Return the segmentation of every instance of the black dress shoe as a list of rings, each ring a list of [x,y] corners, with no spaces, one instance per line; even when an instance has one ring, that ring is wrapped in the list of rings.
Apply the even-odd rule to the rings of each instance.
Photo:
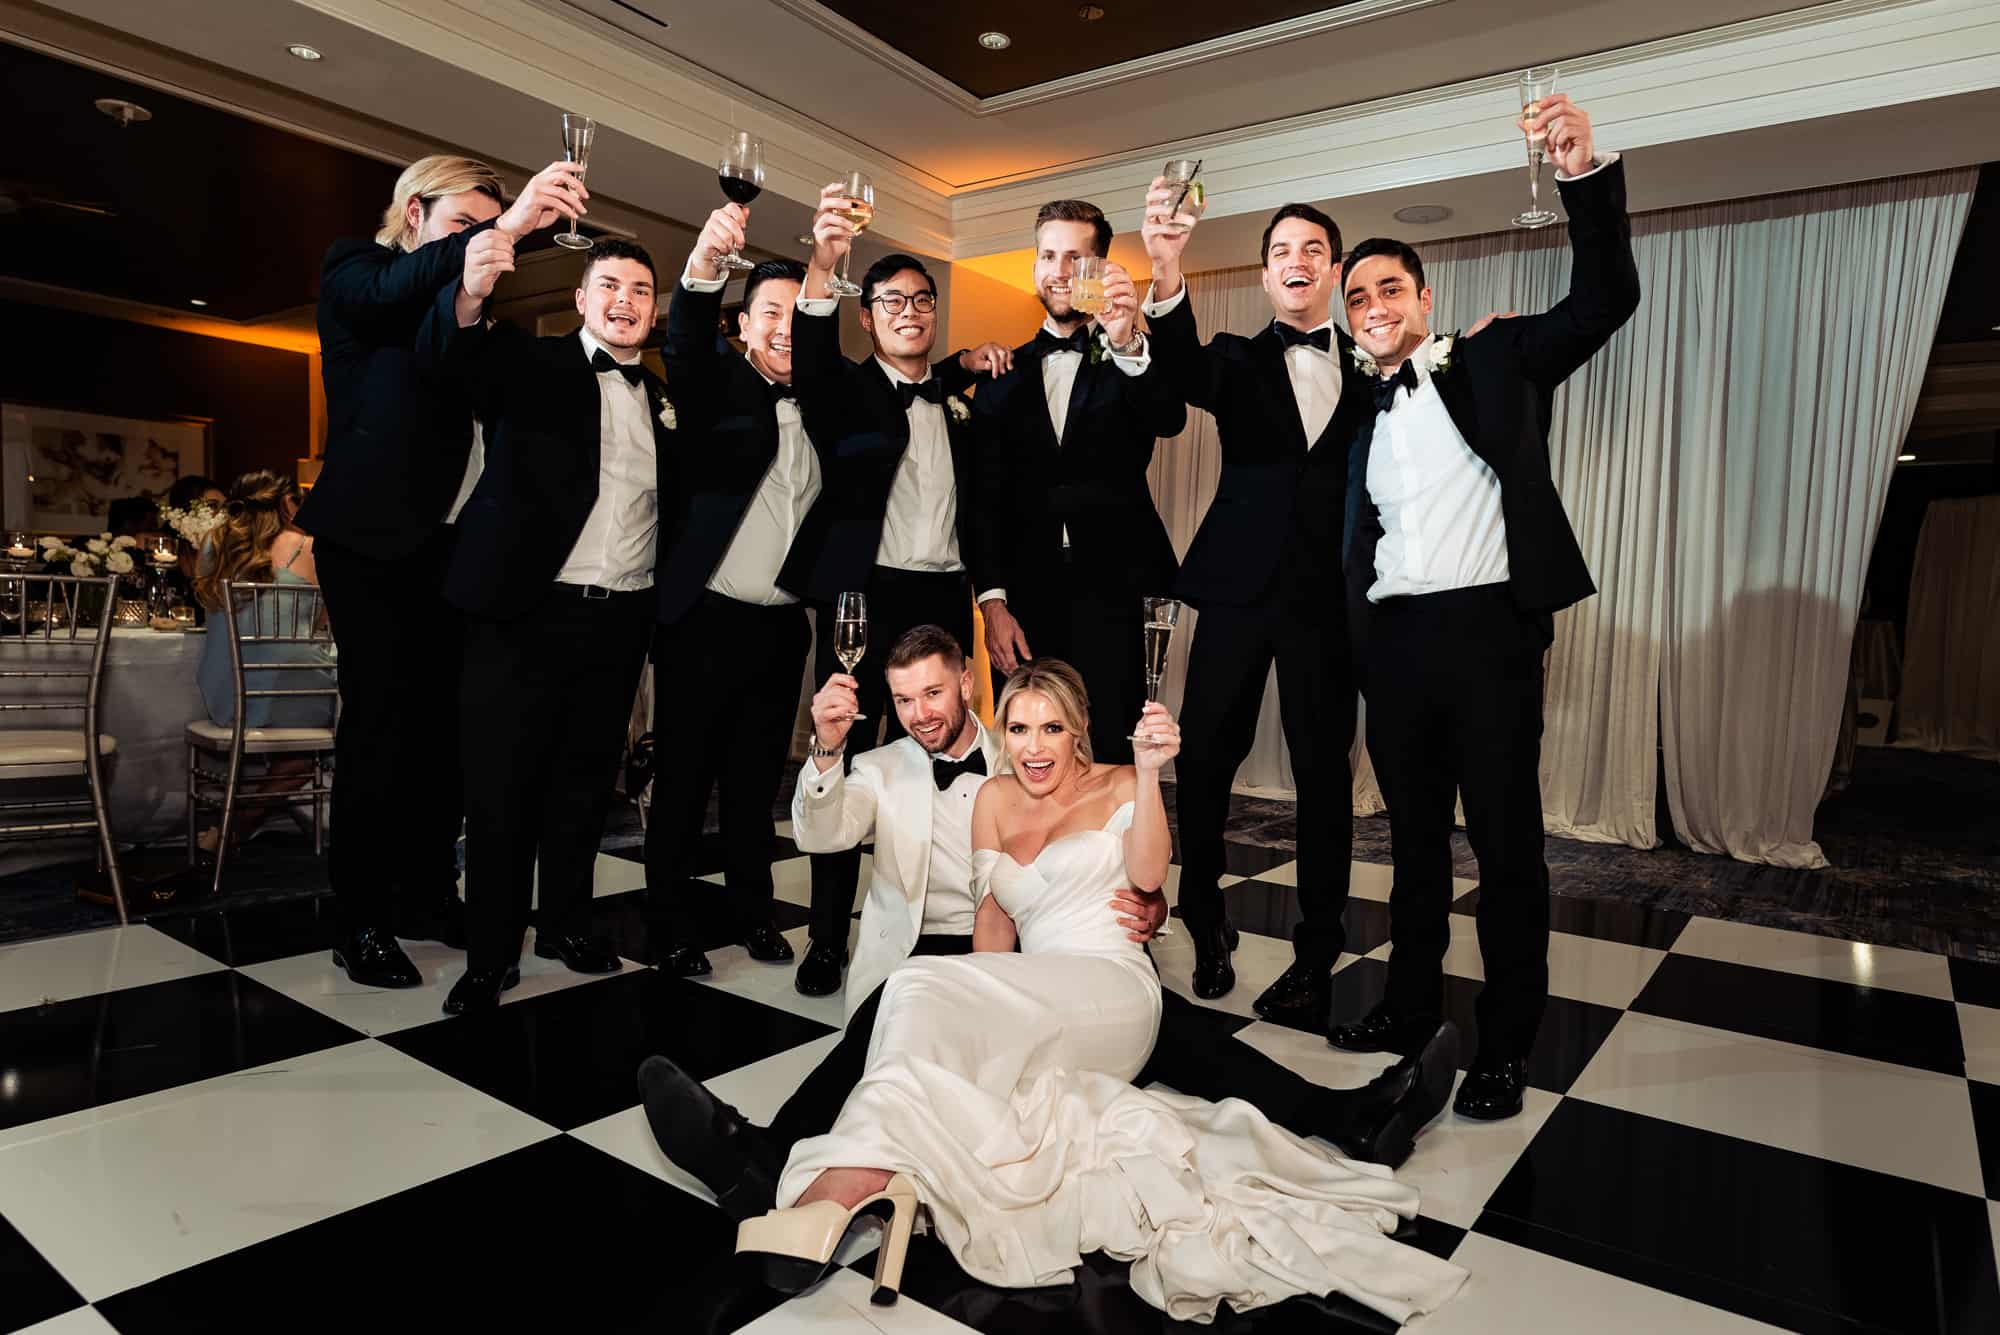
[[[840,990],[842,983],[842,972],[846,963],[846,952],[842,949],[813,940],[809,944],[805,957],[800,961],[795,977],[795,989],[803,995],[816,997],[832,995]]]
[[[1332,1046],[1348,1051],[1363,1053],[1386,1051],[1407,1055],[1417,1052],[1437,1030],[1441,1018],[1435,1015],[1405,1015],[1391,1011],[1384,1005],[1377,1005],[1359,1022],[1331,1027],[1327,1039]]]
[[[559,934],[545,935],[537,931],[534,952],[538,958],[559,959],[573,972],[597,975],[619,972],[624,965],[615,951],[602,941],[577,934]]]
[[[1520,1058],[1488,1059],[1483,1056],[1474,1062],[1461,1085],[1453,1106],[1458,1115],[1477,1120],[1498,1120],[1511,1117],[1521,1112],[1526,1084],[1526,1061]]]
[[[1324,967],[1295,962],[1252,1003],[1256,1015],[1270,1021],[1320,1032],[1326,1028],[1331,1008],[1331,971]]]
[[[383,988],[408,988],[420,986],[424,982],[421,974],[391,935],[379,928],[360,928],[344,938],[333,948],[332,959],[335,965],[346,970],[352,982],[365,986]]]
[[[501,993],[519,984],[520,974],[517,966],[509,966],[503,969],[468,969],[452,988],[441,1009],[448,1014],[467,1014],[497,1008]]]
[[[1235,987],[1236,978],[1230,956],[1231,947],[1228,943],[1229,927],[1191,932],[1196,952],[1192,978],[1192,991],[1201,1000],[1213,1000],[1228,994]]]
[[[1326,1090],[1315,1113],[1320,1133],[1349,1158],[1398,1167],[1410,1156],[1416,1135],[1446,1107],[1456,1075],[1460,1048],[1457,1027],[1448,1021],[1439,1025],[1422,1047],[1358,1090]]]
[[[795,957],[793,949],[772,924],[764,923],[753,928],[745,935],[744,944],[751,959],[767,963],[789,962]]]
[[[670,976],[686,978],[705,977],[713,974],[712,966],[704,953],[691,946],[678,946],[670,949],[656,959],[655,967],[661,972]]]
[[[736,1222],[757,1217],[775,1207],[776,1188],[785,1159],[763,1130],[748,1122],[737,1110],[715,1098],[706,1087],[662,1056],[645,1058],[638,1070],[638,1084],[649,1125],[660,1148],[674,1163],[697,1178],[715,1194],[719,1206]]]
[[[404,907],[397,915],[397,935],[405,939],[436,942],[458,951],[466,948],[465,907],[453,889],[450,893]]]

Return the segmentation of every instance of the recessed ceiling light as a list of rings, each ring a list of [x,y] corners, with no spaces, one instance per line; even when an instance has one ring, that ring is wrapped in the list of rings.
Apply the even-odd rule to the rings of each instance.
[[[209,304],[206,300],[191,298],[189,304],[196,307],[205,307]]]
[[[1392,214],[1397,221],[1413,224],[1429,224],[1442,221],[1452,216],[1452,210],[1445,206],[1430,204],[1411,205],[1397,210]]]
[[[101,98],[94,101],[95,108],[124,127],[150,120],[153,115],[147,108],[123,99],[111,98]]]
[[[1913,453],[1906,453],[1898,455],[1898,462],[1913,462],[1917,460],[1917,455]]]
[[[317,49],[307,44],[292,44],[287,47],[288,53],[294,57],[306,62],[316,62],[323,59],[323,54]]]
[[[978,37],[978,42],[983,48],[994,51],[1004,50],[1011,46],[1011,37],[1003,32],[993,31],[982,32]]]

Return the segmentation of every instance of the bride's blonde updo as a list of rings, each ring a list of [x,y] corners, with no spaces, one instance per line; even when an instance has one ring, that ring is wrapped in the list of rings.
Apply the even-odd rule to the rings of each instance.
[[[1020,666],[1007,678],[995,710],[996,725],[1002,740],[1001,773],[1012,770],[1011,757],[1004,744],[1009,710],[1014,699],[1025,693],[1040,694],[1051,702],[1072,738],[1076,757],[1087,768],[1092,762],[1089,728],[1089,697],[1082,678],[1074,667],[1059,659],[1041,658]]]

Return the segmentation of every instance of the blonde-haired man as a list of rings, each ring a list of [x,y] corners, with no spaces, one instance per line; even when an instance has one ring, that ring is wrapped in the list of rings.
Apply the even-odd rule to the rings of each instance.
[[[420,377],[413,359],[414,336],[441,288],[460,274],[469,238],[490,230],[516,240],[560,217],[578,218],[588,197],[574,163],[551,163],[507,207],[495,169],[473,159],[442,155],[419,159],[402,172],[375,238],[337,240],[325,255],[317,314],[328,424],[324,466],[297,520],[312,535],[330,616],[339,625],[341,708],[333,805],[342,831],[328,866],[342,921],[334,959],[357,984],[386,987],[417,986],[422,978],[395,941],[396,934],[464,945],[455,853],[461,810],[456,731],[459,646],[457,615],[439,594],[458,505],[477,473],[474,416],[459,392]]]

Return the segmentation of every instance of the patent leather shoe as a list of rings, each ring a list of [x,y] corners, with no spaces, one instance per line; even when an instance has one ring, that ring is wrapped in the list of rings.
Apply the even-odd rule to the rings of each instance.
[[[1349,1158],[1397,1167],[1409,1157],[1417,1135],[1447,1106],[1456,1077],[1461,1042],[1456,1026],[1448,1021],[1439,1024],[1422,1047],[1358,1090],[1324,1090],[1315,1114],[1320,1134]]]
[[[1378,1005],[1359,1021],[1331,1027],[1328,1034],[1329,1044],[1346,1051],[1364,1053],[1387,1051],[1407,1055],[1418,1051],[1436,1030],[1440,1022],[1438,1015],[1406,1015],[1391,1011],[1384,1005]]]
[[[779,963],[788,962],[795,958],[793,949],[772,924],[767,922],[755,926],[746,933],[743,943],[750,958],[756,961],[768,963]]]
[[[622,970],[623,962],[609,945],[603,941],[578,934],[544,934],[537,931],[534,952],[537,957],[547,959],[560,959],[571,972],[596,975],[614,973]]]
[[[1253,1003],[1254,1012],[1265,1020],[1318,1032],[1324,1030],[1328,1022],[1331,1006],[1331,977],[1328,968],[1295,961]]]
[[[774,1208],[777,1185],[785,1159],[762,1130],[665,1057],[652,1055],[641,1063],[636,1077],[651,1133],[668,1158],[701,1181],[715,1195],[718,1206],[736,1222],[756,1217]]]
[[[673,977],[692,978],[709,976],[713,972],[711,963],[703,952],[693,946],[675,946],[656,958],[656,968],[661,972]]]
[[[503,969],[468,969],[452,988],[442,1007],[444,1013],[456,1015],[469,1014],[497,1008],[501,994],[517,985],[521,979],[518,967],[511,965]]]
[[[422,985],[423,977],[390,933],[379,928],[363,927],[344,937],[332,950],[332,962],[346,971],[351,981],[359,985],[381,988],[410,988]]]
[[[1191,933],[1196,951],[1192,979],[1192,991],[1198,999],[1213,1000],[1228,994],[1235,985],[1236,979],[1228,942],[1229,927]]]
[[[1489,1059],[1483,1055],[1473,1063],[1459,1089],[1453,1108],[1458,1115],[1477,1120],[1500,1120],[1520,1114],[1523,1107],[1523,1093],[1527,1084],[1525,1060],[1520,1058]]]
[[[806,996],[827,996],[839,991],[842,984],[842,974],[846,961],[845,950],[815,940],[810,942],[806,955],[800,962],[795,977],[795,990]]]

